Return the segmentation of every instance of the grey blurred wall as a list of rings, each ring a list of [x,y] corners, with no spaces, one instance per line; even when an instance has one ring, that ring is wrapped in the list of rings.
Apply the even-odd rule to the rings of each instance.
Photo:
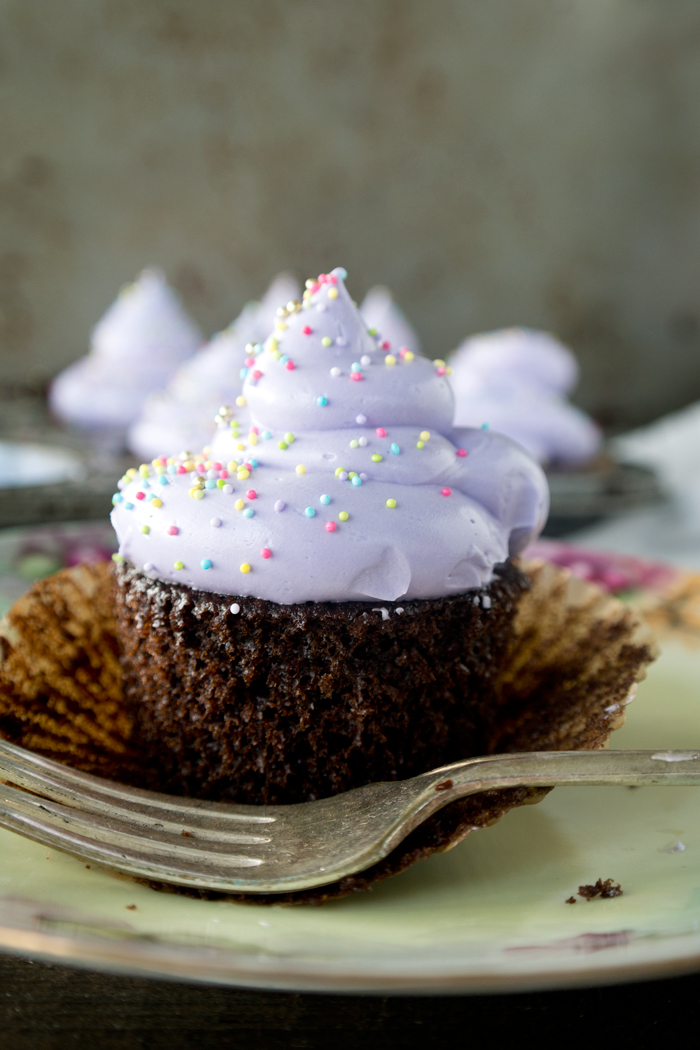
[[[283,267],[304,277],[342,263],[358,298],[374,282],[387,283],[417,325],[430,353],[443,355],[470,331],[519,322],[556,330],[575,347],[583,365],[578,400],[611,425],[629,425],[700,396],[700,4],[693,0],[450,0],[0,0],[0,382],[42,381],[86,349],[89,329],[123,283],[151,261],[162,265],[207,333],[222,326]]]

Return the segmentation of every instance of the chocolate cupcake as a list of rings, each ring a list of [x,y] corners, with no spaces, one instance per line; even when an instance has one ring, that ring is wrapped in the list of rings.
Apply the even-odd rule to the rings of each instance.
[[[547,513],[547,486],[540,467],[514,442],[485,430],[460,431],[460,447],[451,442],[454,405],[445,367],[370,334],[344,286],[344,269],[308,282],[303,301],[281,309],[275,332],[248,362],[243,393],[253,424],[246,435],[222,413],[213,445],[203,455],[156,460],[124,477],[111,516],[121,544],[117,560],[117,618],[127,694],[134,705],[141,737],[168,790],[253,803],[297,802],[335,793],[375,780],[400,778],[486,749],[498,719],[500,699],[495,683],[511,642],[514,617],[527,580],[511,560],[538,534]]]

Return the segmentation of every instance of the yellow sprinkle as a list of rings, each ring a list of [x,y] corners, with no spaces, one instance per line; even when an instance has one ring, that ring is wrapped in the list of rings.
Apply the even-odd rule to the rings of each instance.
[[[243,469],[238,471],[237,475],[237,479],[240,481],[246,480],[250,477],[250,473],[247,469]]]
[[[166,468],[161,464],[160,464],[155,467],[155,473],[158,475],[162,475],[166,472]]]
[[[387,354],[384,360],[386,365],[396,365],[396,359],[395,355]]]
[[[278,448],[282,450],[286,449],[288,447],[286,442],[282,440],[281,439],[278,443]]]
[[[285,322],[280,320],[280,321],[276,322],[275,327],[278,331],[284,331],[288,328]]]
[[[338,516],[340,521],[347,521],[349,517],[348,513],[344,511],[341,511]]]
[[[239,407],[244,407],[246,404],[246,400],[244,396],[243,395],[239,395],[236,399],[236,405]]]
[[[195,491],[197,491],[197,489],[193,487],[189,489],[188,493],[191,498],[195,497],[194,496]]]
[[[142,525],[140,531],[144,534],[149,534],[151,528],[147,525]]]
[[[335,476],[337,477],[344,471],[344,467],[337,467],[335,471]]]
[[[204,498],[205,492],[204,488],[199,488],[194,491],[194,498],[200,500]]]
[[[127,470],[126,475],[130,480],[136,477],[138,473],[137,469],[135,468],[131,468]]]
[[[305,474],[306,472],[306,467],[302,464],[296,466],[296,473],[300,475]]]
[[[162,506],[162,502],[158,497],[151,499],[150,503],[152,507],[159,508]]]
[[[451,366],[446,366],[446,373],[447,375],[451,375],[453,370],[452,370]]]
[[[424,447],[424,442],[419,440],[416,444],[416,448],[419,449],[425,448]]]
[[[288,432],[285,435],[285,441],[288,443],[293,443],[295,439],[294,433]]]
[[[211,460],[207,460],[204,465],[207,470],[212,469],[213,463]]]
[[[245,449],[245,444],[240,442],[239,441],[236,445],[237,450],[242,451],[246,450]]]
[[[193,471],[195,468],[195,464],[193,460],[189,459],[183,465],[186,471]]]
[[[392,498],[391,498],[386,501],[386,507],[392,509],[396,507],[396,500]]]
[[[176,570],[180,570],[184,568],[184,564],[183,562],[178,560],[174,563],[174,567]]]
[[[271,356],[276,360],[280,360],[280,359],[282,355],[280,351],[275,348],[274,348],[270,350]]]
[[[242,499],[238,499],[235,503],[235,509],[240,510],[244,509],[245,505],[245,501]]]
[[[425,442],[429,440],[431,436],[430,432],[423,430],[419,435],[420,439]]]
[[[209,447],[208,445],[203,448],[202,452],[204,456],[208,457],[210,454],[210,445]]]
[[[328,289],[328,298],[330,299],[334,299],[338,297],[338,292],[336,288],[332,287]]]
[[[139,468],[139,474],[143,477],[149,477],[149,468],[147,464],[142,464]]]
[[[151,465],[155,468],[159,467],[161,465],[159,459],[153,459]]]
[[[403,360],[407,362],[414,360],[415,356],[413,352],[409,351],[408,351],[403,355]]]
[[[172,465],[176,463],[176,461],[175,457],[169,457],[166,462],[167,462],[167,465]]]
[[[444,360],[440,359],[434,359],[433,364],[437,367],[445,367],[446,363]]]
[[[249,435],[249,441],[250,445],[256,445],[258,442],[258,436],[253,433]]]
[[[249,563],[245,563],[241,564],[240,569],[241,572],[245,574],[249,573],[251,571],[251,567]]]
[[[235,471],[238,469],[238,465],[237,461],[233,460],[228,463],[228,469],[230,472]]]
[[[326,336],[321,339],[321,342],[322,346],[326,347],[330,347],[332,344],[332,340],[330,337]]]

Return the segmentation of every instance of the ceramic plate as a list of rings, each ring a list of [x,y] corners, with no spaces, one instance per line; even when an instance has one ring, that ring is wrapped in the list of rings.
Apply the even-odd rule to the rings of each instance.
[[[694,788],[559,788],[538,805],[514,811],[495,827],[475,832],[451,852],[434,856],[366,894],[319,906],[273,907],[198,901],[154,892],[0,829],[0,944],[4,949],[93,968],[270,989],[413,993],[509,991],[636,979],[677,973],[700,967],[700,797]],[[628,713],[627,726],[613,735],[614,746],[659,749],[700,745],[700,649],[669,638]],[[566,904],[581,884],[600,878],[620,882],[624,895],[612,899]]]

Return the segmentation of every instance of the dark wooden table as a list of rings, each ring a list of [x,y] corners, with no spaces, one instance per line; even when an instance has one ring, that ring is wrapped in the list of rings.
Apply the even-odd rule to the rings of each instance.
[[[65,967],[0,956],[0,1049],[5,1050],[136,1050],[303,1050],[408,1050],[446,1047],[497,1050],[532,1046],[568,1050],[569,1046],[643,1050],[672,1044],[681,1035],[694,1041],[696,1009],[700,992],[700,974],[661,981],[578,990],[479,997],[382,997],[268,993],[90,973]]]

